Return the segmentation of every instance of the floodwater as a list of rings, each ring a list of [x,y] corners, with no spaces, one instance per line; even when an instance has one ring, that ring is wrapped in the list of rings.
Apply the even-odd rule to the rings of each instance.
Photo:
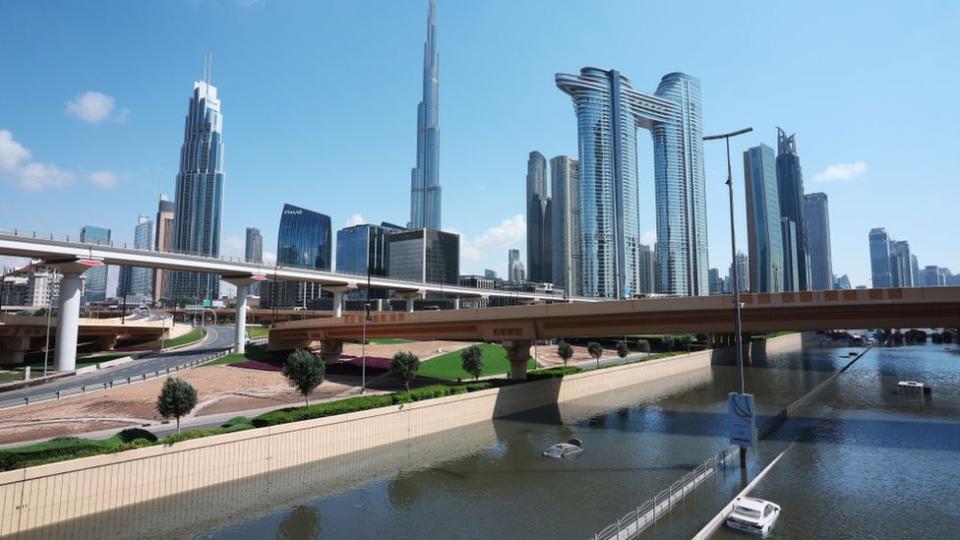
[[[727,446],[726,396],[736,385],[733,366],[714,366],[680,376],[411,441],[70,522],[34,533],[30,537],[198,538],[247,539],[280,538],[588,538]],[[795,419],[790,419],[750,453],[749,477],[788,446],[787,454],[753,493],[780,503],[785,509],[772,537],[793,538],[852,537],[954,537],[960,526],[958,491],[960,476],[960,354],[930,345],[871,350],[827,388]],[[805,394],[848,362],[847,349],[814,347],[800,351],[757,356],[745,373],[747,390],[755,394],[761,414],[772,414]],[[741,488],[742,475],[733,461],[725,471],[693,494],[644,535],[665,538],[690,538]],[[576,436],[586,449],[576,460],[552,461],[539,457],[544,447]],[[932,397],[914,401],[896,395],[896,381],[904,379],[924,380],[934,386]],[[733,536],[721,530],[717,538]]]

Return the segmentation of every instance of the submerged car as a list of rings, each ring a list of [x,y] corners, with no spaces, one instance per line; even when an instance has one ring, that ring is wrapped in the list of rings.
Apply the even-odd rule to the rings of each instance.
[[[574,438],[565,443],[557,443],[544,450],[541,456],[553,459],[562,459],[574,456],[583,452],[583,443],[578,439]]]
[[[746,497],[740,497],[735,500],[734,509],[726,521],[726,525],[733,529],[745,532],[767,535],[772,529],[781,512],[781,507],[775,503],[761,499]]]

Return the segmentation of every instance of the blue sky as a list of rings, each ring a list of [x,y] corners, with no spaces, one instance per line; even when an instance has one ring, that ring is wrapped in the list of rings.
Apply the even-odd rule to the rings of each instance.
[[[575,117],[569,98],[554,87],[553,75],[591,65],[620,69],[640,90],[652,92],[663,74],[681,70],[701,78],[706,134],[751,126],[757,131],[737,141],[733,152],[739,246],[746,252],[741,150],[761,142],[776,146],[776,125],[796,133],[807,192],[824,191],[830,199],[834,272],[849,274],[854,283],[869,285],[868,230],[883,225],[898,239],[908,240],[920,263],[960,268],[956,239],[960,226],[960,106],[956,97],[960,81],[960,4],[953,2],[653,2],[630,0],[439,0],[441,167],[444,227],[464,234],[461,272],[505,271],[507,248],[522,247],[526,156],[534,148],[549,156],[577,153]],[[224,117],[226,187],[222,242],[224,255],[241,255],[245,226],[261,228],[267,252],[274,252],[280,210],[285,201],[329,214],[338,229],[350,220],[407,222],[427,0],[422,0],[85,2],[5,0],[0,5],[0,226],[76,235],[85,223],[111,227],[117,240],[132,240],[138,213],[154,214],[159,193],[173,194],[187,101],[207,50],[214,54],[213,81],[219,88]],[[706,155],[710,263],[725,273],[730,261],[723,145],[707,144]],[[655,227],[650,137],[640,133],[641,225],[649,239]]]

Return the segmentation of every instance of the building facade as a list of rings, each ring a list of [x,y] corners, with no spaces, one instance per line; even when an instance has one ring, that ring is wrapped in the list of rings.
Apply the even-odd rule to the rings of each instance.
[[[872,286],[876,288],[891,287],[893,282],[892,277],[890,244],[891,246],[891,241],[890,237],[884,228],[872,228],[868,235],[870,252],[871,264]]]
[[[580,201],[579,242],[582,257],[581,272],[581,293],[586,296],[616,298],[628,296],[639,289],[639,214],[636,131],[640,127],[650,130],[653,138],[657,216],[659,289],[666,293],[682,295],[704,295],[708,292],[705,188],[703,179],[702,130],[699,81],[686,74],[672,73],[663,77],[654,96],[633,90],[629,79],[617,71],[586,67],[577,75],[557,74],[556,85],[572,98],[578,124],[579,184]]]
[[[154,283],[153,269],[136,267],[123,266],[120,270],[120,274],[118,295],[128,298],[132,298],[132,301],[140,302],[149,299],[152,295]],[[153,222],[145,215],[140,215],[135,229],[134,240],[135,249],[151,250],[153,242]]]
[[[338,272],[352,274],[359,276],[387,277],[389,272],[389,244],[388,239],[390,235],[404,229],[384,223],[380,225],[370,224],[362,224],[344,228],[337,232],[337,248],[336,267]],[[356,292],[352,295],[363,298],[385,298],[387,291],[364,289],[364,292]]]
[[[101,302],[105,301],[108,275],[108,266],[105,265],[88,270],[84,273],[83,294],[82,298],[84,303],[97,302]],[[80,241],[84,243],[101,244],[105,244],[109,245],[111,242],[111,233],[110,229],[88,225],[82,228],[80,236]]]
[[[580,268],[582,260],[579,239],[579,219],[580,213],[579,194],[579,162],[567,156],[558,156],[550,159],[551,189],[551,235],[552,281],[555,287],[564,289],[568,295],[581,296],[580,288],[581,278]]]
[[[529,280],[551,282],[552,264],[550,254],[552,250],[550,229],[552,222],[549,218],[548,208],[549,198],[547,191],[547,166],[545,157],[539,152],[534,151],[529,154],[527,165],[526,185],[527,261],[527,268]]]
[[[728,279],[730,283],[730,287],[729,292],[733,293],[732,285],[736,283],[738,292],[750,292],[750,271],[751,267],[748,256],[742,252],[738,252],[728,271]],[[734,273],[736,269],[736,280],[733,279]]]
[[[946,273],[944,268],[941,268],[935,265],[926,265],[922,271],[922,285],[925,287],[929,287],[946,286]]]
[[[452,233],[427,229],[420,229],[393,233],[388,237],[389,263],[389,278],[426,283],[442,283],[457,284],[459,277],[459,236]]]
[[[787,272],[785,290],[810,290],[810,277],[807,232],[804,213],[804,194],[802,170],[797,152],[796,135],[787,136],[783,129],[778,127],[778,150],[776,160],[776,171],[778,186],[780,213],[783,228],[782,235],[789,243],[784,241],[784,250]]]
[[[173,247],[173,227],[175,211],[175,204],[171,201],[161,194],[158,206],[155,235],[154,250],[160,252],[170,252]],[[166,298],[167,286],[169,275],[167,271],[162,269],[155,269],[154,276],[153,298],[156,303],[162,304]]]
[[[908,241],[892,241],[890,246],[891,260],[891,286],[896,287],[913,287],[913,276],[912,257]]]
[[[54,307],[58,305],[59,295],[59,277],[55,270],[48,267],[37,265],[29,265],[16,270],[0,274],[0,306],[21,306],[27,308],[38,309]]]
[[[746,150],[743,154],[746,198],[750,272],[750,292],[779,292],[783,290],[784,272],[783,234],[780,213],[775,160],[773,149],[763,144]]]
[[[282,210],[277,243],[277,264],[281,266],[322,270],[330,271],[332,259],[332,238],[331,221],[329,216],[290,204],[285,204]],[[261,307],[307,307],[321,296],[321,286],[317,283],[282,281],[261,282]]]
[[[424,47],[424,55],[422,79],[422,99],[418,106],[417,115],[417,153],[416,164],[411,173],[411,216],[408,227],[412,229],[426,228],[437,230],[441,229],[441,188],[439,174],[439,56],[437,47],[436,0],[430,0],[428,10],[427,37]]]
[[[710,295],[722,294],[724,289],[723,284],[723,280],[720,275],[719,269],[715,268],[710,268],[708,272],[709,276],[710,284]]]
[[[834,288],[830,234],[828,199],[827,195],[823,193],[812,193],[804,195],[804,206],[803,210],[807,248],[807,259],[809,263],[809,290],[826,290]]]
[[[657,292],[656,269],[656,259],[654,251],[648,245],[639,244],[639,288],[638,292],[641,294],[652,294]]]
[[[217,94],[217,88],[211,85],[208,70],[204,80],[195,82],[185,121],[184,140],[181,150],[179,171],[176,182],[173,246],[172,251],[180,253],[212,257],[220,257],[220,237],[222,202],[224,182],[221,104]],[[205,299],[215,299],[219,297],[219,276],[204,273],[170,272],[168,297],[177,302],[196,303]]]
[[[245,262],[259,264],[263,264],[263,239],[259,228],[249,227],[246,228],[245,247]]]
[[[523,264],[520,260],[520,253],[518,249],[509,249],[508,254],[508,263],[507,270],[508,282],[519,283],[525,280],[525,269]]]

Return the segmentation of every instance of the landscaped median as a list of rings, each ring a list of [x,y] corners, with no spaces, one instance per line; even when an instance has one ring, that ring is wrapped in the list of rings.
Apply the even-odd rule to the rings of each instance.
[[[108,439],[94,440],[75,437],[61,437],[27,446],[0,450],[0,471],[4,471],[79,458],[162,444],[171,445],[178,442],[250,429],[284,424],[420,401],[558,377],[581,372],[579,368],[569,367],[533,371],[529,373],[527,381],[512,381],[508,379],[495,379],[477,382],[435,384],[389,394],[362,396],[304,406],[286,408],[268,412],[254,418],[237,417],[216,428],[185,429],[179,435],[173,434],[161,439],[146,430],[138,429],[125,430]]]

